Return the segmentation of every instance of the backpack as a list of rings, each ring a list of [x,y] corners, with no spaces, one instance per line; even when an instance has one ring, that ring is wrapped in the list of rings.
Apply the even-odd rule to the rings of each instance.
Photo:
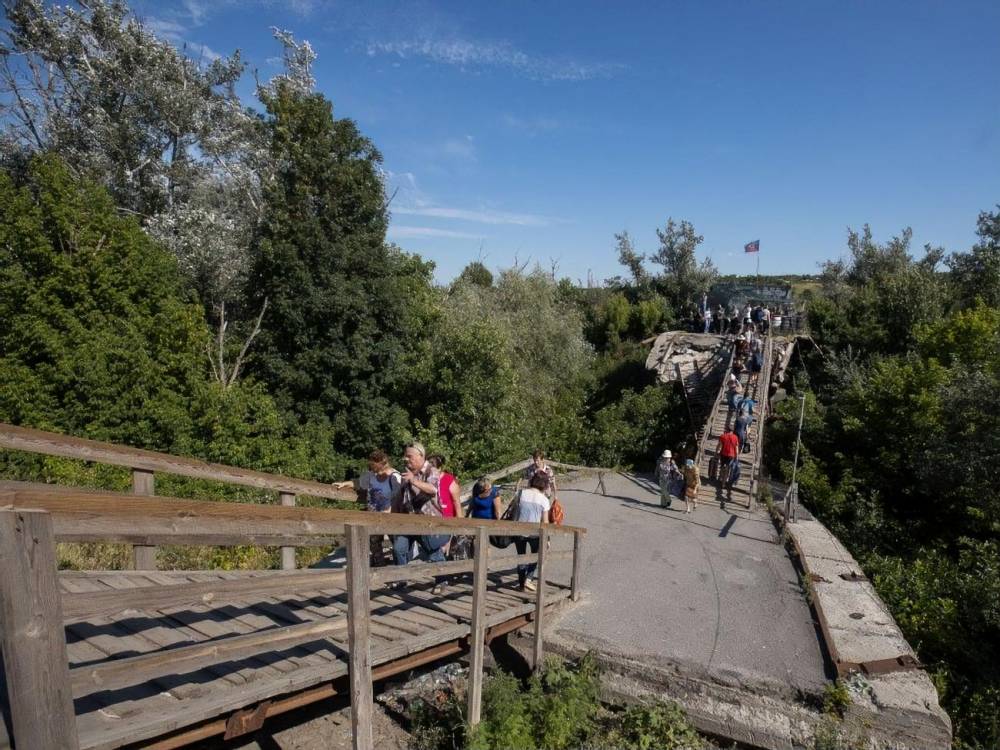
[[[564,508],[557,498],[553,498],[550,510],[550,522],[556,525],[562,525],[564,521],[565,515]]]

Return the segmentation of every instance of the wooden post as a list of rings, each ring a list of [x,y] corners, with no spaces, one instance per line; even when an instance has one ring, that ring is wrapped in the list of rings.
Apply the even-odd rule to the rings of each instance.
[[[51,516],[42,510],[0,510],[0,620],[2,624],[2,650],[14,743],[19,748],[53,748],[76,750],[79,746],[71,687],[57,574],[57,566]]]
[[[284,570],[292,570],[296,569],[296,552],[295,547],[281,547],[281,568]],[[296,494],[288,492],[279,492],[280,502],[282,506],[295,506],[296,502]]]
[[[353,742],[353,750],[374,750],[372,729],[373,707],[372,668],[370,653],[369,634],[370,601],[369,586],[369,536],[367,527],[349,524],[345,528],[347,535],[347,583],[348,605],[349,675]]]
[[[543,662],[543,615],[545,603],[544,598],[546,584],[545,555],[548,539],[548,532],[545,524],[540,527],[539,536],[538,559],[536,578],[537,587],[535,616],[533,625],[534,629],[533,669],[540,672]]]
[[[135,545],[133,549],[133,569],[138,570],[155,570],[157,566],[156,560],[157,546]],[[155,482],[153,472],[145,470],[133,469],[132,474],[133,495],[151,496],[155,494]]]
[[[580,595],[580,575],[581,555],[582,533],[578,531],[574,532],[573,555],[571,585],[571,597],[572,601],[579,601]]]
[[[470,666],[467,696],[467,720],[470,727],[474,727],[480,722],[485,640],[485,625],[489,542],[486,528],[479,528],[475,539],[475,556],[473,582],[472,616],[470,630]]]

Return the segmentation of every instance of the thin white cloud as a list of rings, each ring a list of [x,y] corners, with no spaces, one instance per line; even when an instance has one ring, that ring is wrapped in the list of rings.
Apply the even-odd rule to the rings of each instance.
[[[142,20],[142,24],[157,37],[185,50],[187,56],[197,61],[211,62],[221,58],[220,54],[207,45],[188,39],[191,30],[188,26],[175,18],[166,18],[150,17]],[[203,18],[206,11],[201,8],[199,18]]]
[[[432,227],[408,226],[391,226],[388,230],[388,234],[393,237],[400,238],[424,238],[428,237],[443,238],[468,239],[483,239],[485,235],[436,228]]]
[[[506,42],[480,42],[461,39],[422,39],[424,40],[374,41],[367,43],[368,56],[392,55],[402,58],[422,58],[445,64],[466,68],[505,68],[533,79],[560,81],[580,81],[601,78],[608,78],[624,70],[625,66],[619,63],[586,63],[571,59],[529,55]]]
[[[559,122],[553,118],[545,117],[522,117],[508,113],[504,113],[502,120],[507,127],[534,135],[540,132],[549,131],[559,128]]]
[[[195,42],[187,42],[186,45],[189,52],[189,56],[195,59],[199,59],[210,62],[220,59],[222,55],[206,45]]]
[[[452,138],[448,139],[441,144],[440,151],[443,155],[461,160],[473,162],[477,160],[477,154],[474,139],[471,135],[467,135],[463,138]]]
[[[183,7],[186,12],[195,26],[200,26],[206,19],[209,13],[210,8],[199,0],[184,0]]]
[[[173,19],[166,19],[154,17],[148,17],[142,21],[143,25],[150,30],[157,36],[175,42],[180,41],[188,31],[188,27]]]
[[[473,210],[456,208],[428,206],[430,207],[402,207],[393,209],[394,214],[457,220],[494,225],[541,226],[548,226],[555,223],[564,223],[559,219],[540,215],[487,210]]]
[[[494,225],[507,225],[537,227],[568,223],[565,219],[537,214],[503,211],[485,208],[463,208],[437,205],[432,196],[422,190],[414,172],[395,172],[385,169],[384,178],[388,193],[393,197],[389,208],[392,214],[400,216],[411,216]]]

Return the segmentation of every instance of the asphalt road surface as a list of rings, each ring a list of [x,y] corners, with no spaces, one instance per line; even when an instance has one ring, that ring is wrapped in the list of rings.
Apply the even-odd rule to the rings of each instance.
[[[554,635],[597,647],[603,652],[670,662],[685,672],[727,682],[768,683],[809,692],[821,690],[827,679],[816,629],[797,574],[764,509],[754,513],[729,505],[724,512],[717,503],[700,505],[692,514],[684,514],[684,503],[675,499],[671,509],[661,508],[658,489],[649,478],[618,474],[605,474],[606,497],[597,490],[597,476],[586,476],[560,488],[559,494],[566,511],[566,524],[587,526],[582,567],[583,599],[555,623]]]

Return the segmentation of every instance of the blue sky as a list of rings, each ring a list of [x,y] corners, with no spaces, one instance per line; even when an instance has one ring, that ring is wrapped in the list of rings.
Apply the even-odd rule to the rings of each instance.
[[[869,223],[881,241],[911,225],[917,252],[925,242],[958,251],[973,244],[976,216],[1000,202],[1000,6],[998,2],[602,2],[374,2],[188,0],[135,4],[142,17],[171,37],[224,55],[238,48],[264,79],[277,72],[271,26],[286,28],[315,47],[317,88],[333,101],[336,116],[352,117],[381,149],[394,191],[390,239],[435,261],[443,281],[480,256],[490,268],[535,260],[577,280],[618,274],[613,235],[627,228],[642,251],[652,251],[667,216],[691,221],[705,238],[702,249],[725,273],[753,273],[754,257],[742,253],[743,244],[759,237],[761,273],[809,273],[845,252],[846,228]]]

